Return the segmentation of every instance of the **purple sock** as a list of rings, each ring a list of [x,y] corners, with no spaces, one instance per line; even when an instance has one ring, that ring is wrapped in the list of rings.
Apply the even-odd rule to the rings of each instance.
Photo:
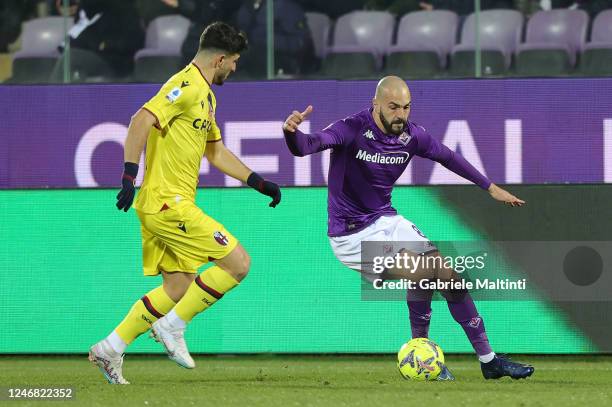
[[[433,291],[431,290],[419,290],[419,292],[414,292],[414,290],[407,293],[407,300],[409,311],[409,316],[412,334],[412,338],[420,338],[418,337],[428,338],[431,315],[431,302]]]
[[[475,351],[478,356],[488,355],[492,352],[485,330],[484,322],[479,315],[475,305],[469,293],[466,293],[462,300],[457,302],[448,300],[447,304],[451,314],[456,321],[462,326]]]

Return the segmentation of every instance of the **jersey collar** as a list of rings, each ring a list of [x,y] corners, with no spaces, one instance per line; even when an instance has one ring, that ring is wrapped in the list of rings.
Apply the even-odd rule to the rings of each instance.
[[[203,80],[207,83],[210,88],[211,86],[211,84],[209,83],[200,69],[194,62],[191,62],[191,66],[192,65],[197,69],[201,76]]]

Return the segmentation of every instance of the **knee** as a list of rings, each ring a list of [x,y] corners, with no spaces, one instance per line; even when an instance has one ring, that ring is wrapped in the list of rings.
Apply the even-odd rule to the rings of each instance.
[[[183,297],[190,285],[193,279],[182,279],[180,280],[165,280],[163,283],[164,290],[168,296],[173,300],[171,301],[177,302]]]
[[[463,302],[467,295],[468,295],[468,291],[465,289],[450,289],[448,290],[440,290],[440,294],[444,297],[447,302],[452,302],[454,303],[459,302]]]
[[[239,281],[243,280],[247,275],[250,269],[251,259],[249,255],[246,251],[242,251],[241,255],[239,259],[236,263],[236,266],[232,268],[231,273],[234,278]]]
[[[228,256],[216,262],[217,265],[239,282],[245,278],[250,270],[251,258],[242,246],[238,245]]]

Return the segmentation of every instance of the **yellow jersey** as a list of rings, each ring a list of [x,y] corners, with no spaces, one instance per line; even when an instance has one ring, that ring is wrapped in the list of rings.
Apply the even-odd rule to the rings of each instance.
[[[221,141],[221,135],[215,119],[216,100],[210,86],[197,66],[192,63],[170,78],[153,98],[142,106],[157,118],[157,123],[151,129],[146,145],[145,176],[134,205],[138,211],[149,214],[158,213],[163,207],[171,207],[183,200],[195,201],[196,188],[198,184],[200,167],[207,143]]]

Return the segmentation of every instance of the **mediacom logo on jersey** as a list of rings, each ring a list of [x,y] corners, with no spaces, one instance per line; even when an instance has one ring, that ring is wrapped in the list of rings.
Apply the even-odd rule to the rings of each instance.
[[[403,164],[408,163],[411,155],[407,152],[386,152],[371,154],[365,151],[360,149],[356,154],[356,158],[364,161],[369,162],[381,164]]]

